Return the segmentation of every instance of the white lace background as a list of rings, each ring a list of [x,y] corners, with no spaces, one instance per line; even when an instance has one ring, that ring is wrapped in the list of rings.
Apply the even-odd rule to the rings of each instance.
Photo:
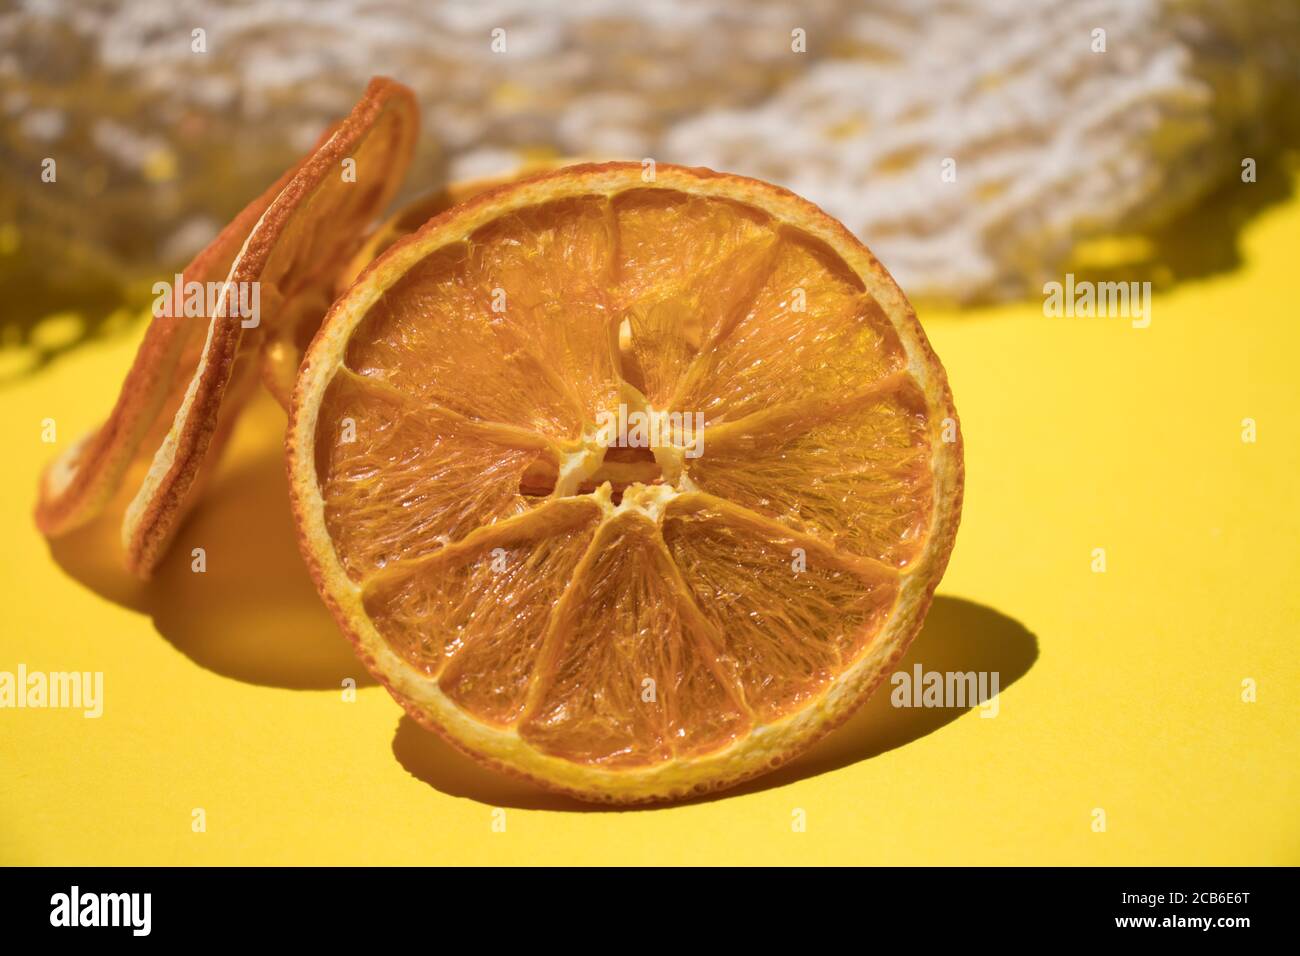
[[[1023,295],[1090,237],[1142,231],[1169,222],[1239,172],[1241,157],[1275,147],[1296,105],[1300,3],[1263,0],[805,0],[799,3],[711,0],[491,0],[451,3],[381,0],[215,3],[192,0],[33,0],[0,5],[0,245],[12,270],[150,274],[186,258],[352,102],[372,73],[389,74],[417,90],[425,129],[407,196],[454,177],[497,171],[540,153],[700,164],[777,181],[824,206],[866,241],[910,294],[971,303]],[[58,156],[62,190],[34,187],[41,157]],[[505,30],[506,53],[489,49],[495,28]],[[195,28],[205,30],[206,53],[190,50]],[[1106,53],[1091,49],[1096,28],[1106,30]],[[806,53],[791,50],[796,28],[806,35]],[[947,158],[956,160],[955,182],[940,176]]]

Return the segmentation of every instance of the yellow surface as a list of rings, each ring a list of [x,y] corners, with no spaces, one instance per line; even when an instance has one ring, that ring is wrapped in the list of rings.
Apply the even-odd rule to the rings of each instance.
[[[0,862],[49,864],[284,863],[909,863],[1300,864],[1300,634],[1300,421],[1300,325],[1295,282],[1300,250],[1300,201],[1256,217],[1242,234],[1242,264],[1211,279],[1184,281],[1155,299],[1151,328],[1134,330],[1125,319],[1046,319],[1035,302],[957,318],[921,313],[951,379],[967,442],[967,506],[952,563],[925,629],[908,658],[930,670],[997,670],[1003,675],[999,714],[891,708],[881,693],[846,727],[797,764],[729,795],[685,806],[625,811],[595,810],[483,771],[413,725],[363,673],[316,598],[294,547],[278,441],[284,418],[268,401],[259,406],[154,584],[140,587],[115,569],[115,528],[98,526],[49,547],[29,520],[38,469],[56,450],[40,441],[41,419],[56,419],[60,447],[103,415],[134,349],[129,337],[79,351],[0,393],[4,471],[0,669],[104,671],[105,706],[100,720],[58,710],[0,710]],[[339,683],[350,675],[362,684],[354,703],[343,702]],[[190,548],[206,548],[208,572],[190,572]],[[1245,417],[1258,421],[1258,442],[1240,440]],[[1106,549],[1107,572],[1092,572],[1093,548]],[[1256,681],[1258,701],[1242,702],[1243,679]],[[206,832],[192,832],[193,809],[206,811]],[[1106,811],[1106,832],[1093,832],[1094,808]]]

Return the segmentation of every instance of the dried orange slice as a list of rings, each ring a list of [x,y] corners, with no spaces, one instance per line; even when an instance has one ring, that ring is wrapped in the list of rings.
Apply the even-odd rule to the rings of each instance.
[[[413,152],[418,120],[414,96],[405,86],[377,77],[349,115],[295,172],[258,219],[229,269],[223,294],[207,324],[207,335],[193,374],[167,434],[154,455],[141,488],[126,509],[121,536],[129,569],[147,577],[167,548],[194,495],[201,468],[215,436],[222,432],[222,408],[239,367],[250,367],[263,341],[295,341],[314,331],[329,304],[338,273],[355,253],[370,222],[388,205],[402,181]],[[238,295],[241,306],[258,301],[258,316],[246,316],[234,306]]]
[[[866,698],[916,633],[949,557],[958,521],[963,483],[961,445],[946,376],[902,292],[861,243],[817,208],[781,188],[734,176],[661,165],[648,183],[639,164],[574,166],[478,195],[395,244],[335,303],[308,352],[295,391],[287,445],[292,498],[302,549],[319,590],[363,660],[414,718],[484,762],[586,799],[625,802],[673,798],[727,786],[783,763],[847,717]]]
[[[41,475],[35,518],[39,529],[50,536],[64,534],[94,519],[117,493],[133,464],[151,457],[164,433],[156,435],[158,421],[170,422],[203,350],[197,322],[183,316],[158,316],[151,320],[112,410],[105,423],[55,458]],[[182,270],[183,284],[218,282],[224,278],[259,218],[297,171],[296,166],[245,208]]]

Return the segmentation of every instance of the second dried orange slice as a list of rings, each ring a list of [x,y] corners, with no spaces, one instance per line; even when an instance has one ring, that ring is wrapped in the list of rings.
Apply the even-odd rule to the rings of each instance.
[[[953,545],[963,486],[961,444],[945,374],[903,294],[863,245],[816,207],[775,186],[710,171],[613,163],[572,167],[487,192],[449,210],[385,252],[333,306],[306,357],[294,396],[288,446],[293,505],[305,557],[324,598],[367,665],[414,717],[478,759],[587,799],[628,802],[678,797],[726,786],[781,764],[848,716],[867,697],[917,632]]]
[[[253,225],[227,272],[212,315],[205,316],[206,333],[192,375],[165,437],[157,448],[139,489],[125,510],[121,537],[128,569],[147,578],[165,554],[199,486],[209,454],[219,448],[247,382],[251,384],[259,357],[266,385],[287,395],[298,366],[292,343],[313,334],[331,300],[336,277],[361,244],[364,231],[396,194],[411,160],[418,122],[415,100],[409,88],[379,76],[371,81],[362,99],[297,168]],[[248,329],[234,302],[259,302],[258,311]]]

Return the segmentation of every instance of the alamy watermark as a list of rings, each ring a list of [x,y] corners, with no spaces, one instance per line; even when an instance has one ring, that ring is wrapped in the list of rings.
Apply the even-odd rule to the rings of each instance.
[[[973,671],[959,672],[925,671],[921,663],[916,663],[911,671],[896,671],[891,678],[891,705],[897,708],[947,708],[962,709],[978,707],[983,718],[996,717],[999,711],[1000,674],[996,671]]]
[[[172,282],[160,281],[153,284],[152,292],[155,297],[152,308],[154,318],[210,318],[218,315],[239,319],[243,328],[256,328],[260,323],[260,283],[256,281],[246,282],[212,281],[206,283],[193,280],[186,282],[182,274],[175,274]]]
[[[96,719],[103,715],[103,672],[59,672],[28,671],[26,665],[20,663],[16,672],[0,671],[0,709],[15,708],[81,709],[85,718]]]
[[[1065,282],[1049,281],[1043,285],[1044,302],[1043,315],[1049,318],[1129,318],[1133,328],[1148,328],[1151,322],[1151,282],[1095,282],[1088,280],[1077,281],[1073,273],[1066,273]]]
[[[114,893],[83,893],[78,885],[73,885],[68,893],[56,893],[51,898],[50,925],[54,927],[129,927],[134,936],[148,936],[151,931],[151,892]]]
[[[703,412],[686,412],[631,409],[624,403],[620,403],[616,411],[602,410],[596,414],[597,440],[605,447],[655,448],[676,445],[684,448],[685,457],[695,459],[701,457],[704,447],[705,416]]]

